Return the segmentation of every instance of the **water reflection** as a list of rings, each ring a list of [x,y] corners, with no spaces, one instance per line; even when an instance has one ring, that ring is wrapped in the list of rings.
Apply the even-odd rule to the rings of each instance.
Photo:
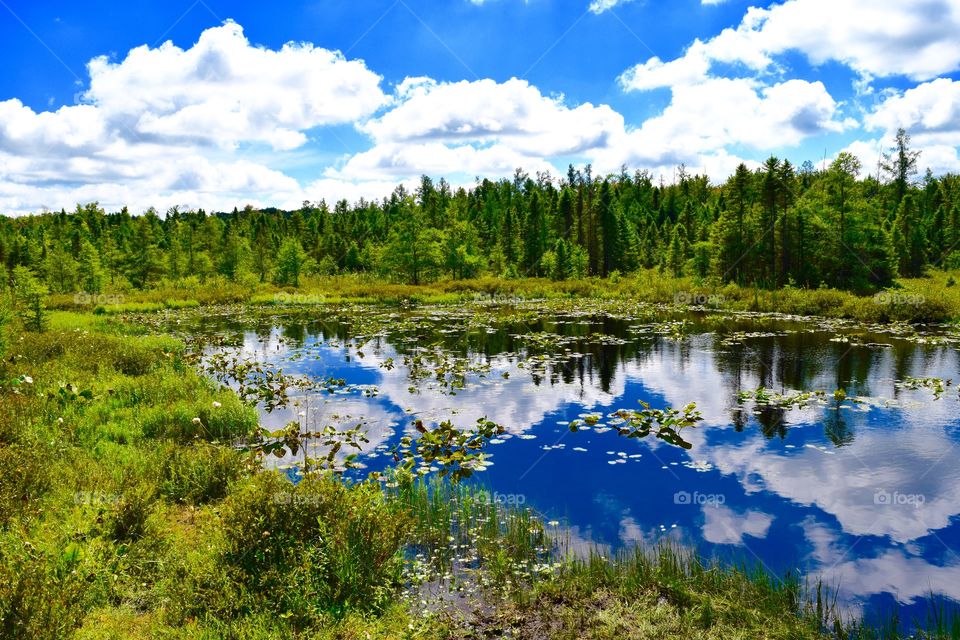
[[[381,452],[408,428],[411,416],[433,422],[450,418],[465,427],[484,416],[508,428],[483,479],[499,492],[520,494],[548,517],[563,520],[572,547],[611,550],[626,544],[653,543],[665,537],[700,546],[705,552],[756,560],[778,573],[797,569],[808,575],[822,574],[849,606],[872,610],[895,601],[918,606],[930,592],[960,599],[960,467],[956,466],[960,420],[955,386],[935,400],[930,388],[903,386],[908,378],[956,378],[960,365],[955,344],[921,345],[907,336],[789,320],[757,322],[747,317],[687,316],[681,332],[658,317],[577,314],[479,319],[470,310],[444,310],[396,313],[367,330],[341,318],[250,326],[235,323],[217,327],[238,342],[237,353],[299,375],[342,378],[352,385],[375,385],[375,395],[351,386],[335,394],[305,393],[295,405],[264,415],[264,422],[277,428],[295,418],[311,428],[335,421],[348,426],[362,424],[370,431],[370,469],[384,461]],[[696,402],[705,420],[685,436],[694,446],[686,452],[657,441],[627,441],[601,423],[573,435],[565,425],[584,414],[636,408],[638,399],[660,408]],[[738,401],[740,394],[760,387],[782,393],[792,390],[824,390],[827,395],[810,406],[756,406]]]

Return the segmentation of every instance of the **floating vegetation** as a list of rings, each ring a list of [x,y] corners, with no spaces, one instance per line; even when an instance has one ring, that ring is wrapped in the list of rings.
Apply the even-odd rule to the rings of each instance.
[[[489,455],[480,451],[496,436],[505,432],[504,427],[486,419],[480,418],[475,429],[462,431],[455,428],[451,421],[444,421],[433,429],[428,429],[420,419],[414,421],[413,425],[420,437],[403,436],[391,453],[400,470],[412,471],[419,475],[424,475],[436,471],[440,477],[449,476],[455,482],[471,476],[476,471],[482,471],[493,464],[489,459]]]
[[[754,390],[740,391],[737,395],[737,404],[743,404],[748,401],[752,401],[757,406],[785,409],[792,408],[803,408],[826,397],[826,391],[796,391],[785,394],[773,392],[761,386]]]
[[[947,387],[952,386],[952,379],[945,380],[940,378],[932,377],[922,378],[908,377],[900,381],[896,382],[896,386],[904,389],[915,390],[923,388],[931,390],[935,399],[940,399]]]

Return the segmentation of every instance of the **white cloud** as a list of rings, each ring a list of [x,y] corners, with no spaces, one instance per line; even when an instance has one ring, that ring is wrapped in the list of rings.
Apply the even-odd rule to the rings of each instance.
[[[954,0],[922,0],[910,3],[877,2],[873,0],[788,0],[767,8],[750,7],[737,28],[729,28],[705,42],[695,41],[681,58],[665,63],[658,59],[651,59],[626,71],[620,80],[626,90],[642,90],[664,85],[663,67],[702,70],[704,60],[740,64],[755,72],[767,70],[774,65],[774,56],[793,50],[800,51],[814,64],[836,61],[847,65],[856,72],[874,77],[901,75],[917,80],[926,80],[960,68],[960,5]],[[690,82],[688,74],[682,73],[676,83]]]
[[[611,145],[597,153],[597,165],[607,171],[621,165],[667,167],[684,163],[693,168],[705,168],[713,178],[721,179],[731,173],[742,160],[730,154],[726,148],[737,145],[765,152],[796,145],[810,136],[843,131],[851,126],[850,122],[837,120],[837,105],[822,83],[794,79],[767,87],[748,79],[715,78],[694,84],[673,86],[671,102],[662,113],[645,121],[642,126],[615,140]]]
[[[632,0],[593,0],[590,4],[588,8],[592,13],[599,15],[620,5],[634,1]]]
[[[374,146],[349,158],[342,166],[326,172],[326,177],[349,180],[407,178],[422,175],[508,175],[521,166],[529,172],[555,170],[549,159],[558,155],[588,158],[625,134],[624,118],[608,106],[587,104],[568,106],[562,97],[547,97],[527,81],[514,78],[501,83],[489,79],[443,83],[427,78],[407,78],[397,88],[394,107],[381,116],[359,125],[359,129],[372,137]]]
[[[703,538],[707,541],[714,544],[723,544],[742,545],[744,536],[748,535],[757,538],[765,538],[774,518],[770,515],[759,511],[749,510],[743,513],[739,513],[728,507],[721,505],[716,506],[703,506],[704,515]]]
[[[522,154],[542,156],[576,154],[604,146],[609,138],[625,130],[623,117],[606,105],[595,106],[588,103],[573,107],[566,106],[562,97],[547,97],[526,81],[514,78],[501,83],[489,79],[443,83],[421,78],[407,78],[397,89],[398,105],[382,116],[361,126],[377,143],[413,143],[431,141],[441,141],[449,143],[502,143]]]
[[[909,131],[915,142],[945,145],[960,145],[960,81],[955,81],[945,78],[940,78],[917,86],[902,93],[887,98],[871,113],[865,119],[865,126],[871,130],[880,130],[890,133],[902,127]]]
[[[359,61],[348,61],[339,53],[305,44],[289,43],[277,51],[251,46],[239,24],[228,22],[222,26],[205,30],[195,45],[185,51],[168,42],[153,50],[145,45],[131,50],[123,61],[111,64],[104,56],[93,59],[88,66],[92,83],[83,98],[95,105],[109,118],[123,121],[131,135],[173,140],[201,141],[231,147],[246,141],[264,142],[277,149],[292,149],[307,141],[303,131],[317,126],[349,123],[370,114],[388,102],[380,87],[380,77]]]
[[[92,83],[83,95],[84,103],[48,112],[36,112],[15,99],[0,102],[0,210],[6,213],[23,213],[45,209],[71,208],[73,203],[97,200],[111,209],[126,205],[137,211],[152,205],[162,209],[173,204],[225,208],[248,202],[265,206],[294,206],[306,198],[317,199],[327,194],[304,190],[297,180],[267,165],[275,153],[238,152],[239,145],[269,146],[275,152],[300,147],[314,127],[350,123],[370,115],[390,100],[380,89],[380,77],[359,61],[348,61],[340,54],[306,44],[288,44],[276,51],[250,45],[240,26],[232,22],[204,31],[194,46],[184,50],[167,43],[157,48],[137,47],[118,63],[95,57],[88,66]],[[348,194],[352,189],[335,181],[322,181],[310,186],[337,189]]]

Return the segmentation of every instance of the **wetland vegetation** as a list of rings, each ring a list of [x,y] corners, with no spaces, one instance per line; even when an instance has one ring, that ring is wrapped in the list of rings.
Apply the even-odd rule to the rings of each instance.
[[[957,471],[942,461],[957,452],[958,207],[955,175],[910,184],[909,139],[900,138],[907,166],[892,165],[889,183],[861,178],[847,157],[820,171],[773,159],[757,172],[739,171],[722,187],[682,171],[677,185],[654,185],[647,174],[593,177],[588,166],[559,181],[525,175],[456,192],[425,178],[415,195],[399,189],[381,202],[306,203],[299,211],[105,213],[97,206],[0,222],[0,356],[0,633],[6,637],[335,638],[841,638],[960,637],[953,544],[960,539]]]

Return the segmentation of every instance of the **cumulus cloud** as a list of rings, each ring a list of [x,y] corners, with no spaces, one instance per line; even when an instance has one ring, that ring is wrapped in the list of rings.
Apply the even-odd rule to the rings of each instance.
[[[501,83],[489,79],[443,83],[427,78],[408,78],[397,87],[393,109],[358,126],[372,138],[374,146],[349,158],[344,165],[326,172],[327,177],[353,180],[399,178],[426,174],[505,175],[522,165],[527,171],[554,170],[549,158],[557,156],[574,156],[588,158],[625,134],[624,117],[606,105],[583,104],[569,107],[562,96],[548,96],[526,81],[514,78]]]
[[[317,126],[347,123],[371,114],[388,100],[380,88],[380,76],[367,69],[363,61],[347,61],[341,54],[307,44],[289,43],[276,51],[250,45],[240,25],[229,21],[222,26],[205,30],[195,45],[185,51],[168,42],[155,49],[145,46],[133,48],[122,62],[112,63],[105,57],[94,58],[88,66],[92,83],[83,98],[95,105],[109,118],[123,119],[133,135],[203,141],[231,147],[245,141],[265,142],[276,149],[292,149],[307,141],[303,131]]]
[[[203,32],[194,46],[183,50],[168,42],[156,48],[137,47],[116,64],[101,56],[89,62],[90,85],[79,104],[39,113],[15,99],[0,102],[0,208],[7,213],[27,212],[96,200],[113,208],[127,204],[136,209],[189,203],[193,206],[230,208],[239,203],[292,206],[306,198],[316,199],[320,196],[305,191],[296,180],[263,163],[271,154],[237,153],[240,145],[257,145],[281,152],[302,146],[312,128],[355,122],[387,104],[390,98],[380,90],[380,76],[368,69],[362,61],[347,60],[339,53],[305,44],[287,44],[276,51],[251,45],[239,24],[230,22]],[[357,191],[333,180],[320,184],[344,192]]]
[[[716,62],[737,63],[755,72],[768,70],[775,65],[774,56],[790,51],[800,51],[814,64],[836,61],[847,65],[856,72],[873,77],[903,75],[921,82],[960,68],[960,40],[955,37],[960,28],[960,5],[951,0],[922,0],[912,3],[889,3],[870,0],[788,0],[767,8],[750,7],[737,28],[727,28],[718,35],[703,42],[695,41],[681,58],[666,63],[653,58],[630,69],[621,76],[621,82],[626,90],[644,90],[659,86],[669,79],[664,68],[684,70],[673,84],[691,81],[690,70],[701,72],[692,79],[702,80],[708,77],[703,64]]]
[[[901,127],[907,129],[918,143],[931,143],[943,145],[960,145],[960,81],[941,78],[917,86],[887,98],[871,113],[864,119],[868,129],[892,132]]]
[[[638,128],[617,139],[597,154],[597,164],[602,167],[631,166],[675,166],[681,163],[709,170],[709,176],[728,176],[742,160],[726,151],[728,147],[736,145],[764,152],[797,145],[810,136],[843,131],[852,126],[852,122],[837,119],[837,105],[822,83],[795,79],[765,87],[750,79],[713,78],[699,83],[673,87],[671,103],[658,115],[647,120]]]
[[[514,78],[502,83],[488,79],[441,84],[425,78],[407,78],[397,89],[398,105],[382,116],[361,126],[377,143],[414,143],[426,141],[442,141],[452,143],[505,143],[521,154],[542,156],[574,154],[604,146],[609,139],[624,130],[624,118],[608,106],[585,103],[575,107],[566,106],[562,97],[547,97],[526,81]]]

